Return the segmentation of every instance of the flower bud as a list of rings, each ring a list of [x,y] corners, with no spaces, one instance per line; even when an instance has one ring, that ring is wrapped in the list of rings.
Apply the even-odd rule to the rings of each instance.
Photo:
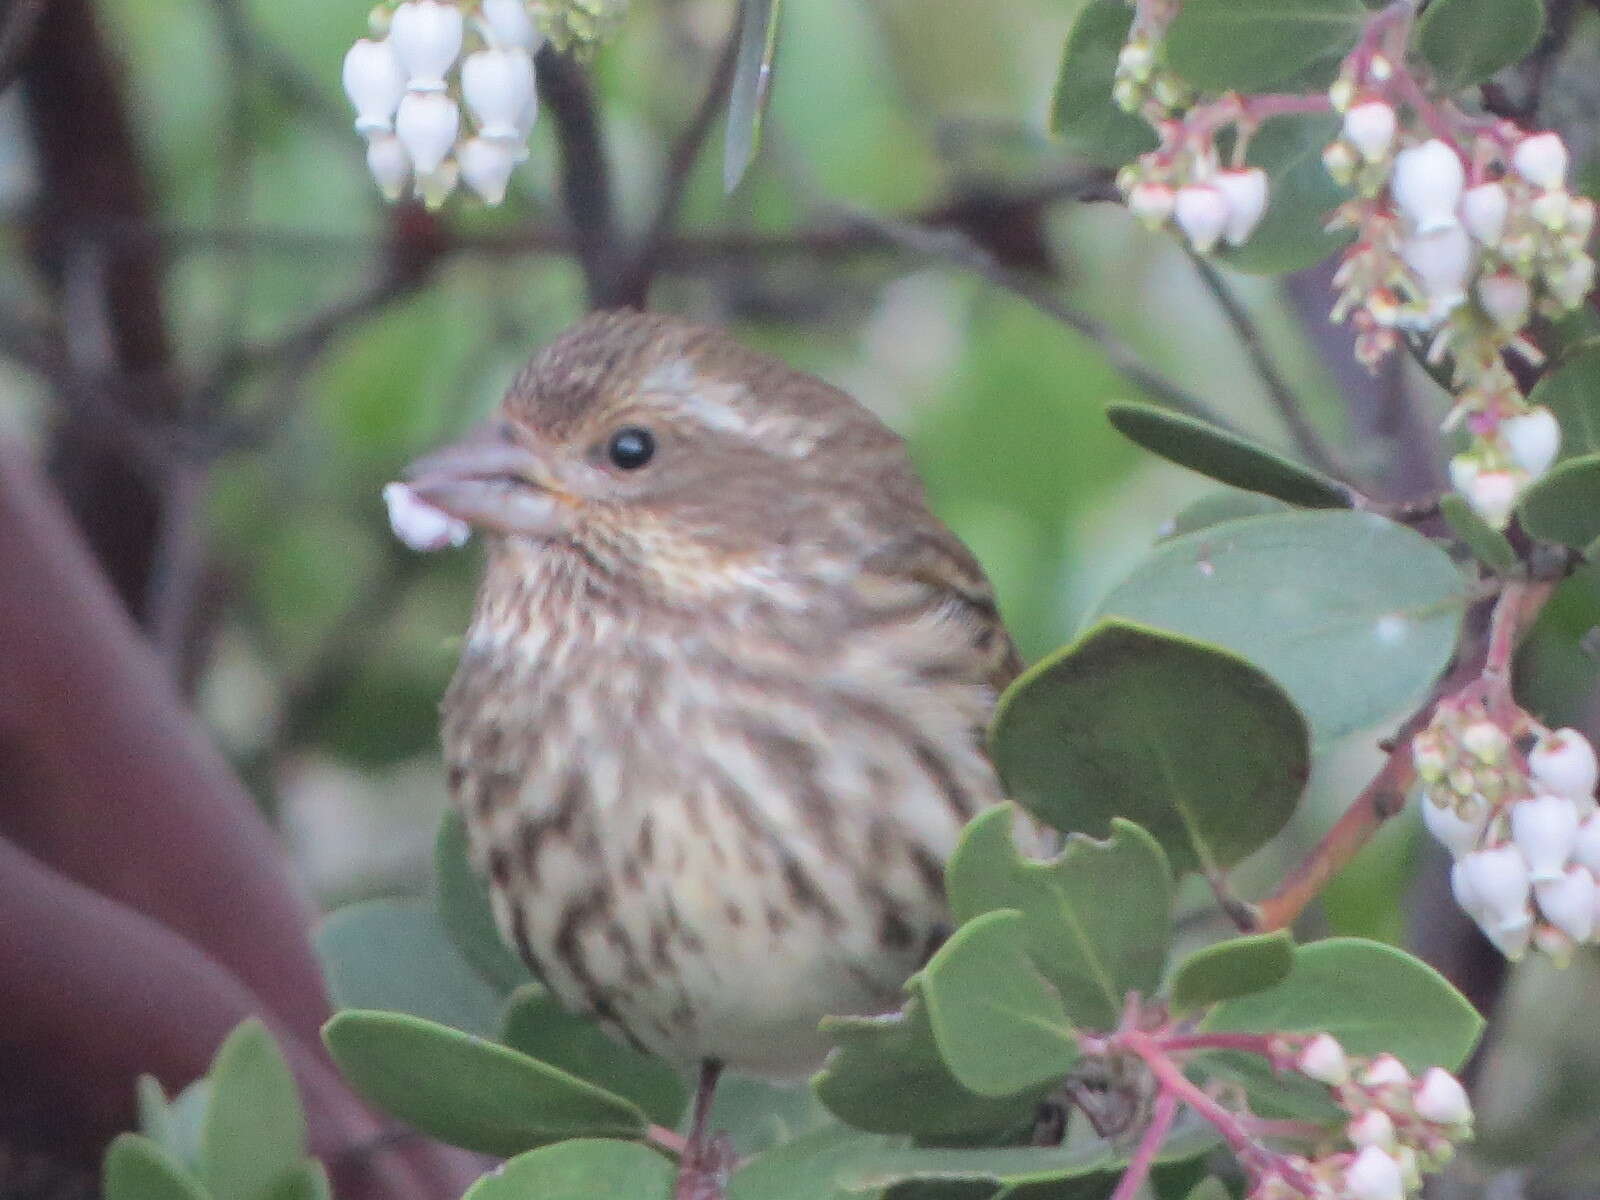
[[[447,546],[460,547],[471,537],[470,527],[465,523],[426,503],[407,484],[395,482],[385,485],[382,493],[387,509],[392,530],[401,541],[413,550],[424,552],[436,551]]]
[[[1369,100],[1352,106],[1346,111],[1342,130],[1344,138],[1355,147],[1368,162],[1378,161],[1386,155],[1393,142],[1397,127],[1397,118],[1392,106],[1381,100]]]
[[[1575,798],[1592,796],[1597,778],[1597,766],[1594,752],[1585,738],[1570,729],[1550,736],[1534,748],[1529,760],[1530,769],[1548,791]],[[1543,475],[1554,462],[1559,452],[1561,433],[1558,421],[1549,408],[1540,406],[1501,422],[1498,428],[1513,461],[1534,480]],[[1543,750],[1546,767],[1563,786],[1546,781],[1533,761]]]
[[[1136,38],[1123,45],[1118,55],[1117,70],[1141,82],[1148,77],[1154,62],[1153,51],[1148,41],[1142,38]]]
[[[1513,804],[1509,813],[1513,840],[1526,861],[1529,879],[1536,883],[1560,878],[1575,846],[1580,817],[1573,802],[1563,797],[1546,794]]]
[[[463,63],[461,76],[463,97],[479,121],[481,137],[521,142],[525,136],[522,122],[535,96],[534,66],[526,50],[481,50],[469,56]]]
[[[1224,233],[1225,240],[1231,245],[1243,245],[1259,223],[1265,211],[1268,200],[1268,179],[1264,171],[1257,168],[1220,171],[1211,182],[1223,194],[1228,206],[1228,215]]]
[[[1595,877],[1586,867],[1575,864],[1568,867],[1559,878],[1535,883],[1535,892],[1540,910],[1546,920],[1577,942],[1587,942],[1593,934],[1597,893]]]
[[[1390,186],[1397,207],[1412,223],[1416,234],[1427,235],[1454,228],[1458,225],[1456,209],[1461,199],[1465,176],[1461,160],[1454,150],[1442,140],[1433,139],[1403,150],[1396,155]]]
[[[1468,811],[1477,815],[1469,817],[1462,816],[1453,804],[1439,804],[1424,795],[1421,805],[1423,823],[1430,833],[1456,857],[1469,853],[1477,846],[1488,818],[1488,805],[1482,802],[1470,803]]]
[[[490,140],[480,137],[465,142],[458,151],[457,156],[462,181],[475,192],[490,206],[499,205],[503,200],[517,160],[513,149],[502,140]]]
[[[1474,915],[1481,915],[1485,929],[1501,931],[1532,923],[1527,908],[1531,890],[1528,865],[1520,849],[1513,844],[1478,850],[1463,856],[1459,864],[1462,870],[1461,890],[1476,902]]]
[[[411,173],[410,159],[398,137],[391,133],[374,133],[368,138],[366,159],[369,170],[386,200],[394,203],[403,195]]]
[[[1413,762],[1420,778],[1429,783],[1442,779],[1449,766],[1449,756],[1442,737],[1437,730],[1425,730],[1414,737],[1412,745]]]
[[[1503,529],[1509,520],[1520,489],[1518,479],[1507,469],[1476,470],[1463,493],[1468,502],[1483,519],[1494,528]]]
[[[1481,276],[1476,286],[1476,294],[1481,308],[1500,331],[1511,334],[1526,324],[1530,311],[1532,292],[1529,283],[1510,269]]]
[[[1376,1056],[1360,1075],[1359,1082],[1369,1088],[1385,1087],[1398,1085],[1409,1086],[1411,1079],[1409,1072],[1397,1057],[1391,1054],[1384,1053]]]
[[[498,49],[523,49],[531,52],[537,48],[540,39],[524,0],[482,0],[481,9],[482,24],[490,44]]]
[[[1464,857],[1453,864],[1450,878],[1452,894],[1459,906],[1475,919],[1481,919],[1486,910],[1481,898],[1473,889],[1473,871],[1468,869]]]
[[[1494,765],[1500,761],[1509,745],[1509,739],[1501,728],[1491,721],[1485,719],[1471,722],[1460,733],[1460,744],[1474,757],[1486,765]]]
[[[456,5],[435,0],[407,0],[395,9],[391,20],[390,39],[399,62],[408,77],[410,90],[418,92],[442,92],[447,89],[444,76],[461,52],[464,31],[462,12]]]
[[[1377,1146],[1367,1146],[1359,1151],[1345,1174],[1341,1196],[1353,1200],[1404,1200],[1405,1190],[1401,1168],[1392,1155]]]
[[[411,158],[416,173],[420,176],[430,175],[437,171],[457,139],[460,118],[458,106],[450,97],[440,92],[413,92],[408,93],[401,102],[396,119],[395,131]]]
[[[1453,1074],[1439,1067],[1431,1067],[1421,1078],[1414,1097],[1414,1108],[1419,1116],[1433,1123],[1448,1126],[1470,1125],[1474,1117],[1466,1091]]]
[[[395,113],[406,89],[405,76],[389,42],[361,39],[354,43],[343,62],[343,86],[357,114],[355,125],[357,131],[363,134],[391,131]]]
[[[1466,299],[1466,286],[1475,266],[1476,251],[1466,232],[1458,225],[1439,228],[1404,239],[1400,247],[1401,256],[1418,280],[1437,322]]]
[[[1357,152],[1350,144],[1342,140],[1335,140],[1327,145],[1321,154],[1325,168],[1332,179],[1341,186],[1349,186],[1353,180],[1355,171],[1359,161]]]
[[[1585,254],[1579,254],[1563,268],[1546,280],[1552,295],[1566,309],[1577,308],[1583,303],[1594,286],[1596,269],[1594,260]]]
[[[1559,187],[1564,181],[1568,165],[1568,151],[1558,134],[1551,132],[1545,132],[1525,137],[1519,141],[1512,153],[1512,165],[1521,176],[1534,186],[1547,189]]]
[[[1580,823],[1578,833],[1574,843],[1573,856],[1574,861],[1600,876],[1600,812],[1590,812]]]
[[[1349,1067],[1348,1060],[1339,1042],[1329,1034],[1324,1033],[1311,1037],[1302,1050],[1296,1065],[1300,1072],[1310,1078],[1331,1086],[1340,1086],[1349,1079]]]
[[[1146,227],[1152,230],[1160,228],[1173,214],[1175,203],[1175,190],[1166,184],[1145,182],[1137,184],[1129,190],[1127,203],[1130,210]]]
[[[1348,1140],[1358,1149],[1374,1145],[1386,1151],[1393,1150],[1396,1144],[1396,1130],[1392,1118],[1381,1107],[1368,1110],[1348,1123],[1346,1133]]]
[[[1564,968],[1569,965],[1577,945],[1571,937],[1554,925],[1546,924],[1539,924],[1532,927],[1531,940],[1535,948],[1545,955],[1559,968]],[[1502,951],[1509,958],[1513,957],[1501,946]]]
[[[1204,253],[1211,251],[1227,227],[1230,217],[1230,207],[1224,192],[1208,184],[1189,184],[1178,189],[1175,199],[1174,219],[1195,250]]]
[[[1559,233],[1566,228],[1571,210],[1571,199],[1566,191],[1558,189],[1544,192],[1532,201],[1529,211],[1535,222],[1552,232]]]
[[[1473,186],[1463,194],[1460,207],[1461,219],[1471,235],[1485,246],[1494,246],[1503,235],[1509,210],[1509,200],[1504,186],[1496,181]]]
[[[1593,230],[1595,221],[1596,205],[1588,196],[1572,196],[1570,202],[1567,227],[1567,231],[1579,248],[1588,242]]]

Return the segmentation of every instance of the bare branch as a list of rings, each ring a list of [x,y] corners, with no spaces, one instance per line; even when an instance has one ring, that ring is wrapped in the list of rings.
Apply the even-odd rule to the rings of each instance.
[[[573,247],[585,278],[590,308],[633,306],[635,299],[620,292],[616,261],[620,248],[611,190],[610,170],[600,132],[598,114],[587,74],[580,64],[547,44],[539,51],[537,79],[541,101],[553,116],[561,161],[561,189],[573,236]]]

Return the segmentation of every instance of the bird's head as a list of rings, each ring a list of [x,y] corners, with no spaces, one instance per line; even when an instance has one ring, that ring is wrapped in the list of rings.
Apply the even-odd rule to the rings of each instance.
[[[422,459],[409,470],[410,486],[420,499],[486,535],[492,550],[519,557],[552,542],[575,547],[611,571],[647,575],[672,590],[704,590],[766,572],[789,550],[823,548],[882,519],[896,504],[922,502],[900,440],[849,396],[768,356],[741,347],[722,332],[654,314],[614,311],[582,320],[537,355],[516,378],[494,419],[457,445]]]

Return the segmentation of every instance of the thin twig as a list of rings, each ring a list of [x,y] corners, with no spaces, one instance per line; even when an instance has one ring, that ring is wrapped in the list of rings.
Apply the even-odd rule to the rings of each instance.
[[[1297,395],[1268,351],[1255,319],[1214,265],[1203,255],[1190,250],[1189,256],[1201,281],[1216,302],[1238,339],[1252,367],[1301,454],[1311,466],[1338,479],[1349,480],[1348,470],[1338,459],[1307,415]]]
[[[573,231],[573,247],[584,275],[589,303],[592,308],[619,307],[629,302],[616,291],[620,279],[614,261],[619,248],[608,164],[591,86],[584,68],[572,58],[559,53],[548,43],[539,51],[537,79],[541,102],[552,114],[561,160],[561,188],[567,215]]]

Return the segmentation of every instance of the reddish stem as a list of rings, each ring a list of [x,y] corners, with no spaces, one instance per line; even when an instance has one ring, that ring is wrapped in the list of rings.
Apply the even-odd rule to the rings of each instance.
[[[1170,1092],[1162,1092],[1156,1097],[1152,1117],[1127,1168],[1112,1195],[1110,1200],[1132,1200],[1147,1179],[1155,1158],[1172,1126],[1178,1109],[1178,1098]]]
[[[1272,1047],[1273,1039],[1265,1035],[1218,1033],[1219,1034],[1177,1035],[1160,1038],[1158,1043],[1160,1048],[1169,1054],[1209,1050],[1236,1050],[1257,1054],[1270,1060],[1274,1059]]]

